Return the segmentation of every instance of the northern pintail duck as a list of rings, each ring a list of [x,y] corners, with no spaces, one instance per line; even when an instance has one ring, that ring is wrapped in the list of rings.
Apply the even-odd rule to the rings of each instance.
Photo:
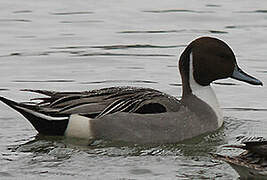
[[[237,156],[232,157],[215,154],[212,155],[217,159],[223,160],[232,166],[240,176],[240,179],[261,179],[259,180],[267,179],[267,140],[262,140],[264,141],[252,141],[242,142],[242,145],[234,145],[224,146],[226,147],[235,148],[239,148],[245,150],[245,151]]]
[[[42,94],[48,96],[38,99],[42,101],[36,104],[26,103],[18,103],[1,97],[0,100],[19,112],[26,117],[38,132],[45,135],[63,135],[69,137],[73,137],[91,139],[101,139],[130,142],[135,143],[172,143],[177,142],[197,136],[201,134],[214,131],[222,126],[223,122],[222,113],[215,94],[211,87],[211,83],[216,80],[230,77],[242,81],[255,85],[262,85],[262,82],[244,72],[238,67],[234,53],[228,45],[222,41],[218,39],[210,37],[201,37],[191,42],[185,49],[180,57],[179,66],[182,82],[182,96],[181,100],[156,90],[148,88],[126,87],[114,87],[82,92],[60,92],[40,90],[25,90]]]

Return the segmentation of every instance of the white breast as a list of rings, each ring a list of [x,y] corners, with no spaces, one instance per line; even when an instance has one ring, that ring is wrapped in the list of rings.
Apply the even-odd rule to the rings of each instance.
[[[223,123],[223,117],[222,112],[217,99],[216,95],[213,90],[211,86],[202,86],[198,84],[195,80],[193,76],[193,70],[194,72],[193,65],[193,55],[191,51],[190,56],[190,62],[189,77],[189,81],[191,89],[193,94],[203,101],[207,103],[213,110],[216,113],[218,122],[218,126],[221,127]]]

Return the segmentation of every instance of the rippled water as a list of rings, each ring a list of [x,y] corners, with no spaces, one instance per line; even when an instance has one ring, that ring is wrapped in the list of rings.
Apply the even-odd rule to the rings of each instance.
[[[34,94],[26,94],[18,90],[24,88],[72,91],[85,90],[110,86],[126,85],[148,87],[155,88],[175,96],[180,96],[181,90],[181,82],[177,68],[178,56],[190,41],[200,36],[213,36],[225,40],[233,49],[242,68],[265,82],[267,81],[267,5],[266,1],[239,0],[235,1],[196,0],[184,1],[165,0],[109,1],[78,1],[62,0],[54,1],[50,0],[44,1],[30,0],[26,1],[14,0],[1,0],[0,8],[0,95],[21,101],[34,98]],[[59,137],[46,137],[38,136],[36,132],[26,120],[15,112],[4,105],[0,103],[0,175],[1,179],[21,178],[28,179],[44,178],[59,179],[73,178],[90,179],[226,179],[235,179],[239,176],[225,163],[213,159],[208,153],[237,154],[238,150],[228,150],[221,147],[226,144],[236,143],[240,137],[257,135],[267,137],[266,129],[267,103],[266,86],[256,87],[228,79],[213,84],[221,105],[224,110],[225,122],[224,127],[217,132],[177,144],[157,146],[142,146],[122,144],[114,144],[107,142],[95,142],[91,147]]]

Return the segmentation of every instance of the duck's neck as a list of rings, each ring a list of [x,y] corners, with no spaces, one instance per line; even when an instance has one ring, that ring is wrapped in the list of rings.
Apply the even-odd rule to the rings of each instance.
[[[206,86],[199,85],[195,80],[193,76],[193,70],[194,72],[193,65],[193,55],[191,51],[190,55],[189,70],[189,85],[191,89],[193,95],[200,99],[210,106],[215,113],[217,117],[218,123],[218,125],[220,128],[223,123],[223,119],[222,112],[220,107],[215,93],[210,85]]]

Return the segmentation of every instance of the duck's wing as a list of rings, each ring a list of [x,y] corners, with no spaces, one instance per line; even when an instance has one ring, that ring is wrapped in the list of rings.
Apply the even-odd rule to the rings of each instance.
[[[123,87],[110,87],[112,88],[107,88],[89,91],[77,92],[60,92],[41,90],[23,90],[41,94],[47,97],[36,98],[32,100],[39,100],[38,104],[32,105],[25,103],[18,103],[20,104],[29,106],[41,113],[45,114],[61,116],[62,115],[79,114],[94,118],[97,117],[99,118],[111,113],[122,112],[147,114],[150,113],[161,113],[169,111],[178,111],[179,109],[180,101],[173,97],[159,91],[153,89],[147,88]]]

